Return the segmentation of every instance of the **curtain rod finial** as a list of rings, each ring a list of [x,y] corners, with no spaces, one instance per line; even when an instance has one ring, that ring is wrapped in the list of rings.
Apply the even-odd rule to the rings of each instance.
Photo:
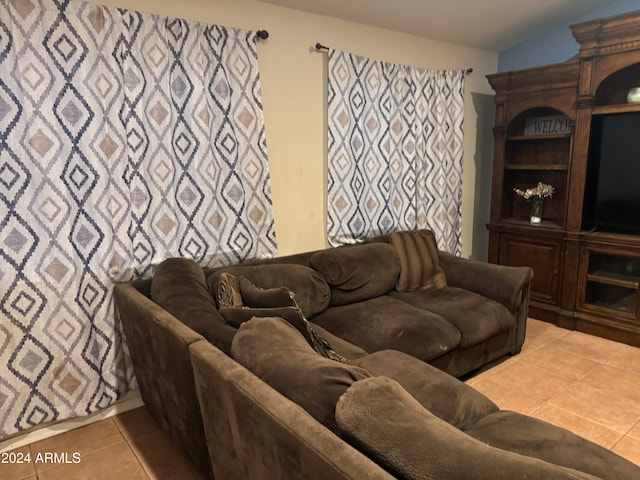
[[[256,33],[257,37],[262,40],[266,40],[269,36],[269,32],[266,30],[258,30]]]

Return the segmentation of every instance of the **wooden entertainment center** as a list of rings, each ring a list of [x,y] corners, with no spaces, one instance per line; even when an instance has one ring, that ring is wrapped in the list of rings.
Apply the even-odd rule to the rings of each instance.
[[[629,13],[577,24],[570,27],[580,47],[579,59],[548,66],[489,75],[488,79],[495,92],[494,160],[489,238],[489,262],[532,267],[535,275],[532,286],[530,316],[563,326],[640,347],[640,232],[618,232],[585,224],[583,217],[590,204],[591,190],[585,190],[594,154],[589,146],[593,127],[605,117],[636,111],[640,119],[640,104],[627,101],[629,90],[640,85],[640,10]],[[540,224],[531,224],[531,203],[514,193],[514,188],[524,189],[533,187],[539,182],[552,185],[555,189],[553,196],[545,200]],[[630,170],[628,180],[640,200],[640,178]],[[640,142],[639,132],[628,140]],[[603,158],[602,170],[608,167]]]

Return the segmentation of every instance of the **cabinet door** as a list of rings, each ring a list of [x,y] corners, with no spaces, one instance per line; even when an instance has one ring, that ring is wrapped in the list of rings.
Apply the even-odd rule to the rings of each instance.
[[[532,268],[534,273],[531,289],[531,295],[532,299],[554,304],[558,303],[560,270],[561,240],[550,240],[545,238],[510,234],[503,234],[500,240],[500,264],[514,266],[528,266]]]
[[[609,317],[626,318],[633,320],[640,318],[640,252],[636,249],[621,250],[612,248],[593,247],[586,245],[582,251],[581,273],[578,291],[579,307],[584,310],[590,310],[602,313]],[[637,325],[637,321],[631,323]]]

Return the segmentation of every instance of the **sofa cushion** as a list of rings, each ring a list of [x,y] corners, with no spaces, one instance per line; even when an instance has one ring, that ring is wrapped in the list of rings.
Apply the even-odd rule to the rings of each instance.
[[[446,287],[446,277],[439,263],[438,251],[434,234],[428,230],[396,232],[390,234],[390,242],[396,250],[401,265],[396,287],[396,291],[403,292]]]
[[[366,351],[360,347],[346,340],[335,335],[312,321],[309,321],[309,326],[330,344],[333,350],[348,360],[353,360],[368,355]]]
[[[369,353],[388,349],[401,351],[424,361],[428,361],[445,354],[455,348],[460,343],[460,332],[448,321],[438,315],[416,307],[397,299],[386,295],[347,305],[331,307],[314,318],[314,322],[334,334],[362,348]]]
[[[328,307],[330,300],[330,289],[322,275],[310,268],[303,265],[291,264],[266,264],[264,265],[239,265],[224,267],[211,273],[207,278],[207,282],[212,291],[220,276],[224,272],[240,277],[246,277],[250,282],[263,289],[284,287],[293,292],[297,303],[307,318],[312,318]]]
[[[551,463],[583,471],[604,479],[623,479],[640,478],[640,468],[603,447],[561,428],[540,420],[514,412],[500,411],[487,416],[478,422],[466,433],[483,442],[504,450],[541,459]]]
[[[490,479],[495,480],[525,478],[529,480],[594,479],[591,475],[558,466],[536,459],[495,448],[477,440],[430,413],[396,382],[385,377],[371,377],[357,382],[347,389],[338,402],[336,408],[336,422],[340,433],[352,444],[398,478],[413,479],[483,480]]]
[[[238,328],[244,323],[255,317],[280,317],[295,325],[298,322],[304,322],[304,317],[300,309],[296,307],[283,307],[261,308],[241,307],[243,308],[220,308],[219,312],[227,323],[233,327]]]
[[[389,244],[379,243],[372,243],[325,249],[316,253],[310,258],[310,265],[322,275],[331,287],[331,305],[343,305],[353,303],[383,295],[394,288],[400,268],[400,264],[394,249]]]
[[[264,289],[257,286],[250,281],[245,277],[240,277],[239,284],[243,302],[246,306],[254,308],[287,307],[297,306],[293,296],[293,292],[285,287],[276,287]]]
[[[226,323],[218,312],[211,293],[207,285],[203,270],[195,261],[184,258],[169,258],[158,265],[151,281],[150,294],[152,300],[171,314],[225,352],[229,353],[232,340],[237,330]]]
[[[293,326],[281,318],[255,318],[241,325],[232,345],[231,352],[235,359],[276,390],[302,407],[321,423],[335,431],[335,406],[338,399],[351,384],[369,376],[364,369],[325,358],[319,355]]]
[[[439,315],[444,318],[457,328],[461,332],[460,348],[467,348],[479,344],[503,331],[513,327],[515,320],[513,316],[505,306],[498,302],[469,291],[454,287],[446,287],[441,289],[400,293],[391,291],[390,296],[419,308],[424,309]]]
[[[498,406],[488,398],[463,382],[435,367],[401,352],[390,350],[378,352],[356,359],[352,363],[367,370],[371,376],[382,376],[390,378],[396,381],[424,407],[433,414],[459,429],[464,430],[471,427],[477,422],[487,415],[499,411]]]

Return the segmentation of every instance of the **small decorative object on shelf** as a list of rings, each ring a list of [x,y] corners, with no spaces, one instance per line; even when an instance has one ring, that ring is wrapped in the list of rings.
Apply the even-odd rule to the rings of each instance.
[[[640,103],[640,87],[634,87],[629,90],[627,97],[627,101],[630,103]]]
[[[543,202],[545,198],[552,198],[554,191],[554,187],[548,184],[543,184],[541,181],[536,186],[525,190],[514,188],[514,192],[518,195],[531,202],[532,206],[530,221],[533,224],[537,224],[541,223]]]

